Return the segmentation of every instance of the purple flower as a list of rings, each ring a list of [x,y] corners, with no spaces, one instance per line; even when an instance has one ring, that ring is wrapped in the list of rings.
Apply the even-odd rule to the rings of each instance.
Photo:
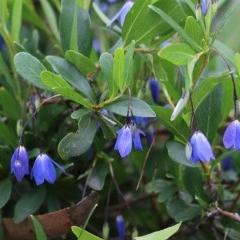
[[[211,158],[212,159],[216,159],[215,158],[212,152],[211,146],[207,139],[202,132],[198,130],[199,131],[195,131],[195,132],[192,137],[191,136],[190,142],[192,149],[191,155],[191,159],[193,162],[194,163],[199,160],[205,162],[209,162]]]
[[[11,159],[11,173],[13,173],[15,175],[18,182],[22,182],[21,181],[24,176],[24,175],[29,174],[29,164],[28,166],[29,160],[28,153],[26,149],[22,146],[21,145],[17,147],[17,148],[14,152]]]
[[[209,1],[211,0],[202,0],[202,6],[201,4],[202,8],[202,12],[204,16],[206,16],[208,11],[210,2]]]
[[[60,170],[64,172],[64,169],[50,158],[49,156],[43,153],[40,153],[37,157],[34,163],[32,170],[31,177],[33,177],[34,178],[37,185],[39,185],[43,183],[44,181],[45,180],[51,184],[55,182],[56,178],[56,171],[54,165],[55,164],[56,166],[60,168]]]
[[[123,217],[121,216],[123,215],[118,215],[116,219],[116,223],[119,237],[120,240],[124,240],[125,232],[125,222]]]
[[[143,150],[141,142],[141,138],[140,135],[146,136],[145,135],[145,133],[140,130],[136,128],[136,124],[132,121],[124,126],[119,130],[117,132],[118,136],[114,147],[114,150],[118,150],[121,156],[121,157],[125,157],[130,154],[130,153],[132,149],[132,141],[136,150]]]
[[[223,159],[221,163],[221,165],[224,172],[225,170],[225,172],[230,170],[234,170],[234,171],[236,170],[234,164],[234,163],[231,157],[227,157]]]
[[[4,41],[1,35],[0,36],[0,52],[2,50],[4,43]]]
[[[111,26],[118,18],[120,21],[120,25],[123,26],[125,19],[125,18],[127,14],[131,9],[134,3],[135,2],[129,1],[127,1],[123,6],[113,17],[107,25],[107,27]]]
[[[226,129],[226,130],[223,137],[223,143],[225,147],[226,148],[228,149],[233,147],[234,149],[239,150],[240,150],[240,122],[238,120],[234,120],[234,121],[230,123]]]
[[[159,99],[159,83],[157,79],[153,78],[149,81],[149,86],[151,93],[152,98],[155,103],[158,103]]]

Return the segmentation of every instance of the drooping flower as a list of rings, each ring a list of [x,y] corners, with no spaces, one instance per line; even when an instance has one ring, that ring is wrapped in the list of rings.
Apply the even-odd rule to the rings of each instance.
[[[121,216],[123,215],[118,215],[116,219],[116,224],[118,232],[119,238],[120,240],[124,240],[125,232],[125,222],[123,217]]]
[[[47,154],[43,153],[40,153],[37,157],[34,163],[32,170],[31,177],[33,177],[34,178],[37,185],[39,185],[43,183],[44,181],[45,180],[51,184],[55,182],[56,178],[56,170],[54,166],[54,163],[58,168],[59,166],[60,170],[64,172],[64,169],[50,158]]]
[[[143,150],[141,142],[141,138],[140,135],[146,136],[145,135],[145,133],[140,130],[136,128],[136,124],[132,121],[124,126],[119,130],[117,132],[118,136],[114,147],[114,150],[118,150],[121,156],[121,157],[125,157],[130,154],[130,153],[132,149],[132,141],[136,150]]]
[[[202,5],[201,3],[202,9],[202,13],[205,17],[207,15],[209,8],[210,0],[202,0]]]
[[[152,98],[155,103],[158,103],[159,101],[159,91],[160,89],[158,80],[154,78],[152,78],[149,82],[149,86]]]
[[[122,26],[123,26],[127,13],[130,11],[134,3],[135,2],[129,1],[127,1],[123,6],[113,17],[107,25],[107,27],[111,26],[115,21],[119,19],[121,27]]]
[[[191,159],[193,162],[194,163],[197,161],[209,162],[211,159],[215,159],[215,158],[212,151],[211,146],[204,134],[201,131],[197,130],[193,135],[190,140],[190,142],[192,149],[191,155]]]
[[[22,182],[21,181],[24,176],[25,175],[29,174],[29,160],[28,153],[24,146],[21,146],[21,145],[17,147],[12,156],[11,161],[11,173],[13,173],[15,175],[18,182]]]
[[[239,150],[240,150],[240,124],[239,120],[235,120],[229,124],[225,131],[223,138],[223,143],[225,147],[226,148],[228,149],[233,147],[234,149]]]

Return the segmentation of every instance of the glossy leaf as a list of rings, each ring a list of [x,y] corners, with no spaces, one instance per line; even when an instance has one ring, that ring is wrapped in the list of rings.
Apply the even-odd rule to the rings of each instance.
[[[111,54],[107,52],[102,54],[101,54],[100,58],[99,62],[100,61],[101,70],[107,82],[109,94],[110,99],[111,98],[115,96],[117,92],[117,88],[113,77],[113,72],[114,60]]]
[[[1,210],[6,203],[7,203],[10,198],[12,190],[12,184],[11,179],[9,176],[8,178],[2,179],[0,182],[0,193],[1,191],[0,198],[0,208]]]
[[[124,74],[125,65],[124,56],[124,49],[122,48],[117,48],[114,54],[114,58],[113,75],[114,81],[116,85],[120,91],[120,92],[124,92],[126,85],[126,80]]]
[[[22,8],[23,2],[22,0],[18,0],[13,2],[12,19],[11,18],[13,24],[11,26],[11,36],[13,40],[19,42],[19,36],[21,27],[22,15]]]
[[[205,135],[208,139],[210,143],[213,142],[214,139],[216,135],[218,127],[218,125],[221,119],[222,110],[223,98],[223,90],[222,85],[217,85],[211,92],[202,102],[199,106],[195,111],[196,118],[198,126],[198,127]]]
[[[75,133],[70,133],[65,136],[60,142],[58,146],[58,151],[60,156],[64,159],[68,159],[72,157],[78,156],[84,153],[91,147],[97,128],[97,122],[96,120],[91,118],[90,115],[86,115],[80,119],[78,129]]]
[[[171,62],[176,65],[184,65],[194,58],[195,54],[194,52],[189,45],[188,45],[184,43],[174,43],[176,44],[172,44],[162,49],[158,54],[160,57]]]
[[[62,6],[59,23],[61,44],[64,51],[73,50],[81,53],[86,56],[89,56],[91,48],[91,38],[90,23],[89,14],[78,5],[76,0],[68,1],[70,0],[61,0]]]
[[[54,74],[51,72],[47,71],[43,71],[40,76],[41,79],[44,84],[49,88],[60,94],[64,97],[82,105],[86,107],[87,108],[91,108],[92,104],[90,103],[88,99],[85,98],[74,90],[65,80],[58,75]]]
[[[104,186],[106,176],[108,172],[108,165],[106,161],[97,161],[96,165],[93,168],[89,176],[88,181],[88,186],[92,189],[98,191],[102,190],[102,189]]]
[[[178,231],[181,225],[181,223],[179,223],[175,225],[164,229],[159,231],[153,232],[153,233],[138,237],[135,237],[134,240],[166,240],[168,239]]]
[[[201,166],[197,163],[192,163],[192,161],[188,159],[187,160],[185,149],[186,146],[179,142],[172,141],[167,143],[167,148],[169,156],[173,161],[186,166],[193,167],[198,167]]]
[[[200,50],[201,50],[201,47],[191,38],[177,22],[168,14],[163,11],[163,10],[152,5],[150,5],[149,8],[153,10],[155,12],[171,26],[175,31],[179,33],[189,45],[195,49]]]
[[[163,123],[166,128],[167,128],[174,134],[182,141],[185,143],[188,140],[189,128],[186,123],[180,116],[173,121],[170,120],[172,114],[172,110],[168,108],[157,106],[151,106],[152,108],[155,112],[160,122]]]
[[[44,13],[50,28],[50,29],[54,36],[58,41],[60,40],[59,31],[57,23],[57,19],[54,11],[50,3],[51,2],[49,2],[45,0],[40,0],[40,3],[42,7]]]
[[[59,74],[70,84],[93,102],[94,102],[94,98],[93,93],[90,86],[88,82],[75,67],[75,66],[70,63],[64,59],[59,57],[53,56],[47,56],[46,59],[51,65],[54,71]]]
[[[174,220],[178,222],[183,221],[187,221],[192,219],[196,217],[201,215],[202,211],[198,204],[190,204],[186,202],[182,199],[178,197],[174,197],[176,198],[173,198],[168,201],[167,208],[168,213]]]
[[[66,50],[65,56],[66,60],[67,60],[75,65],[78,70],[86,77],[91,75],[92,74],[97,71],[97,70],[94,64],[89,58],[78,52],[72,50],[68,50],[67,52]]]
[[[40,223],[37,218],[32,215],[29,217],[31,217],[35,231],[36,240],[47,240],[46,234],[45,233]]]
[[[14,222],[17,223],[21,222],[22,221],[28,217],[31,214],[35,213],[39,208],[43,202],[45,198],[46,194],[46,189],[43,187],[38,187],[40,188],[35,188],[31,191],[27,193],[21,198],[18,201],[15,206],[14,211]]]
[[[103,239],[81,228],[76,226],[72,226],[71,228],[73,233],[74,233],[78,240],[103,240]]]
[[[127,86],[130,86],[133,80],[133,61],[134,63],[133,59],[135,47],[135,41],[132,41],[131,44],[129,44],[128,48],[125,54],[124,76],[125,81]]]
[[[47,89],[45,85],[41,82],[40,77],[41,72],[45,70],[47,70],[46,69],[42,63],[36,58],[30,54],[25,52],[21,52],[17,54],[16,54],[14,58],[14,62],[17,72],[26,80],[30,83],[37,87],[45,90]]]
[[[192,94],[193,103],[195,111],[196,111],[199,106],[200,106],[202,102],[210,93],[217,85],[227,80],[225,79],[230,77],[222,76],[220,77],[213,77],[204,79],[201,83],[194,91],[193,96]]]
[[[143,44],[148,45],[155,37],[159,36],[163,36],[164,34],[168,34],[172,30],[170,26],[163,20],[159,19],[158,15],[153,12],[148,6],[151,4],[155,3],[155,6],[162,9],[170,15],[175,21],[179,23],[183,21],[185,17],[177,1],[173,0],[168,0],[168,4],[166,4],[165,0],[161,0],[157,1],[153,0],[137,0],[128,14],[125,20],[122,32],[123,41],[123,45],[128,46],[134,39],[136,45]]]
[[[200,46],[202,45],[202,41],[204,40],[204,33],[202,28],[200,24],[194,17],[190,16],[188,16],[186,20],[184,29],[187,34]],[[197,50],[199,49],[194,49]]]
[[[132,98],[131,102],[132,104],[132,110],[133,116],[150,117],[155,117],[156,115],[155,113],[148,104],[141,100],[136,98]],[[128,112],[128,108],[129,100],[126,98],[124,97],[110,104],[104,106],[104,109],[108,110],[115,113],[123,116],[127,116]]]

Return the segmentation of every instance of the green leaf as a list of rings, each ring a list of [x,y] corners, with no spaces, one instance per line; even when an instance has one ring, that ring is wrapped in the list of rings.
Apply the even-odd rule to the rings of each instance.
[[[153,39],[158,36],[162,36],[168,34],[172,31],[171,27],[163,20],[159,19],[158,15],[153,12],[148,6],[156,2],[157,7],[162,9],[170,15],[177,22],[183,22],[185,16],[176,0],[169,0],[167,5],[165,0],[158,0],[157,3],[155,0],[136,0],[133,6],[130,11],[127,15],[125,20],[122,32],[123,42],[123,46],[127,46],[135,39],[135,45],[143,44],[147,46],[152,44]]]
[[[80,72],[86,77],[91,75],[95,72],[97,71],[97,70],[94,64],[89,58],[78,52],[72,50],[68,50],[67,52],[66,50],[65,56],[66,60],[67,60],[75,65]]]
[[[129,45],[125,55],[124,75],[125,83],[126,81],[126,86],[130,86],[133,80],[133,58],[135,47],[135,41],[133,40],[130,45]]]
[[[54,74],[51,72],[47,71],[43,71],[40,76],[40,77],[42,81],[47,87],[60,94],[64,97],[82,105],[87,108],[91,108],[92,106],[88,99],[85,98],[74,90],[65,80],[58,75]]]
[[[61,0],[62,5],[59,22],[61,43],[63,51],[72,50],[79,52],[86,56],[89,56],[91,49],[91,36],[90,21],[89,14],[78,5],[76,0],[68,1],[70,0]]]
[[[8,123],[2,123],[4,122],[0,121],[0,139],[4,140],[6,144],[12,147],[16,147],[18,140],[17,142],[17,137],[15,133],[12,132],[12,128],[11,128],[6,124]]]
[[[222,42],[216,39],[213,43],[213,47],[217,49],[217,51],[219,51],[224,57],[227,61],[233,65],[234,65],[234,58],[235,52],[225,44]]]
[[[172,110],[171,109],[159,106],[151,106],[152,108],[155,112],[160,122],[165,125],[165,127],[169,129],[171,132],[173,134],[178,138],[185,143],[188,139],[189,132],[189,128],[184,120],[180,116],[176,119],[173,121],[170,120],[172,114]]]
[[[11,22],[12,20],[11,29],[11,37],[13,41],[19,42],[19,36],[22,23],[22,0],[17,0],[19,1],[13,1],[13,7],[12,14]]]
[[[122,94],[122,92],[124,92],[126,85],[126,80],[124,74],[125,64],[124,53],[124,49],[122,48],[117,48],[114,54],[114,58],[113,75],[114,81],[116,85]]]
[[[49,1],[44,0],[40,0],[40,5],[41,3],[42,8],[47,20],[49,26],[51,30],[51,31],[57,40],[60,41],[60,37],[57,23],[57,19],[54,11],[53,10],[52,6]]]
[[[41,64],[39,60],[30,54],[25,52],[20,52],[14,56],[14,62],[16,69],[17,72],[26,80],[30,83],[37,87],[45,90],[47,89],[46,86],[43,85],[40,79],[40,75],[42,71],[46,70],[46,68]]]
[[[158,180],[153,180],[153,181],[146,184],[145,188],[147,193],[153,193],[151,192],[158,193],[159,193],[157,200],[162,203],[163,202],[167,201],[167,200],[174,195],[177,190],[177,188],[173,182],[172,181],[168,181],[160,179],[156,179]]]
[[[92,189],[98,191],[102,190],[102,189],[104,186],[106,176],[108,172],[108,165],[106,161],[97,161],[96,165],[95,165],[90,174],[88,181],[88,186]]]
[[[197,199],[200,199],[205,201],[206,203],[207,199],[208,201],[207,196],[203,188],[204,187],[204,183],[203,179],[202,174],[199,168],[195,168],[185,167],[183,171],[183,179],[184,185],[186,189],[192,196],[194,199],[197,195]],[[204,206],[207,207],[207,204]]]
[[[6,203],[7,203],[10,198],[12,190],[12,185],[11,178],[9,177],[6,178],[0,181],[0,208],[1,210]]]
[[[204,79],[201,83],[194,91],[192,96],[193,104],[195,111],[197,110],[197,109],[201,104],[204,100],[211,92],[217,85],[223,82],[228,80],[229,78],[229,76],[223,75],[225,76],[217,77],[213,77]]]
[[[192,219],[196,217],[201,215],[202,212],[200,207],[198,205],[194,204],[190,204],[185,202],[185,201],[178,197],[176,197],[171,199],[170,199],[167,204],[167,210],[170,216],[171,217],[176,221],[178,222],[183,221],[187,221]]]
[[[18,120],[20,117],[21,110],[20,109],[19,102],[11,95],[9,91],[4,88],[0,88],[0,104],[2,108],[3,114],[7,117],[14,120]]]
[[[200,24],[194,17],[190,16],[188,16],[186,20],[184,29],[187,34],[200,46],[202,45],[202,41],[204,40],[204,33],[202,28]]]
[[[102,240],[104,239],[97,237],[99,236],[94,235],[91,233],[81,228],[76,226],[73,226],[71,227],[72,231],[78,239],[79,240]]]
[[[67,158],[78,156],[84,153],[91,147],[97,128],[97,122],[96,120],[91,118],[90,115],[86,115],[80,119],[78,128],[77,132],[67,134],[60,142],[58,148],[59,155],[64,159],[69,159]]]
[[[151,6],[147,6],[155,12],[171,26],[174,30],[178,32],[188,44],[193,48],[197,50],[201,50],[201,47],[192,39],[178,23],[168,14],[163,11],[163,10],[152,5],[149,5]]]
[[[156,115],[155,113],[150,107],[147,103],[137,98],[132,98],[132,102],[131,100],[132,106],[132,112],[134,116],[149,117],[155,117]],[[128,112],[128,108],[129,102],[128,98],[122,97],[122,98],[113,102],[109,104],[104,106],[104,109],[108,110],[115,113],[123,116],[127,116]]]
[[[37,218],[32,215],[30,215],[31,218],[34,226],[35,232],[36,240],[47,240],[46,234],[45,233],[40,223]]]
[[[71,118],[74,119],[79,119],[88,114],[93,110],[90,109],[79,109],[77,110],[73,112],[72,111]]]
[[[99,62],[100,62],[101,70],[103,74],[106,79],[108,87],[109,94],[109,98],[113,98],[116,94],[117,92],[117,88],[115,82],[114,83],[113,72],[114,60],[112,55],[110,53],[106,52],[106,53],[101,54]]]
[[[173,161],[186,166],[193,167],[199,167],[199,164],[197,163],[192,163],[192,161],[186,158],[185,147],[186,146],[181,143],[173,141],[167,143],[167,148],[169,156]]]
[[[178,231],[181,225],[181,223],[179,223],[175,225],[164,229],[162,230],[151,233],[150,234],[139,237],[135,237],[134,240],[166,240],[168,239]]]
[[[104,137],[104,138],[108,139],[112,139],[116,138],[116,134],[117,128],[116,130],[117,122],[113,117],[100,113],[99,113],[99,117],[98,119],[101,126],[101,129],[103,133]]]
[[[240,75],[240,54],[238,53],[236,53],[234,57],[236,69],[237,69],[238,75]]]
[[[64,59],[59,57],[53,56],[47,56],[46,59],[51,65],[54,71],[59,74],[66,80],[75,88],[88,98],[93,102],[95,101],[91,88],[88,82],[75,67],[75,66],[68,62]]]
[[[160,51],[158,54],[160,57],[171,62],[176,65],[186,65],[189,61],[193,59],[195,55],[194,51],[192,50],[190,46],[184,43],[177,43],[169,45],[161,50]]]
[[[7,0],[1,0],[0,3],[0,20],[2,24],[5,24],[7,20],[9,17],[9,13],[7,5]]]
[[[221,119],[223,99],[223,89],[222,85],[217,85],[211,92],[202,102],[199,106],[195,111],[196,119],[198,128],[203,132],[208,139],[210,143],[212,143],[216,135],[218,128],[219,123]]]
[[[40,188],[35,188],[29,192],[24,195],[23,196],[16,204],[14,210],[14,222],[17,223],[21,222],[22,221],[28,217],[28,216],[37,211],[43,202],[45,198],[46,194],[46,189],[43,187],[38,187]]]

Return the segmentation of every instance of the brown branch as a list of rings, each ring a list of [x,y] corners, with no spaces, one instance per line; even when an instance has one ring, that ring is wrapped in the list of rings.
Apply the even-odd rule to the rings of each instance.
[[[93,192],[88,196],[83,199],[83,200],[73,207],[62,209],[58,211],[53,212],[41,215],[37,215],[36,217],[42,226],[48,239],[56,238],[64,234],[66,234],[71,230],[71,226],[76,225],[74,226],[79,226],[83,225],[90,213],[93,208],[98,201],[98,196],[97,192]],[[3,240],[35,240],[35,232],[31,217],[29,217],[21,223],[15,224],[13,218],[3,218],[4,235]]]

